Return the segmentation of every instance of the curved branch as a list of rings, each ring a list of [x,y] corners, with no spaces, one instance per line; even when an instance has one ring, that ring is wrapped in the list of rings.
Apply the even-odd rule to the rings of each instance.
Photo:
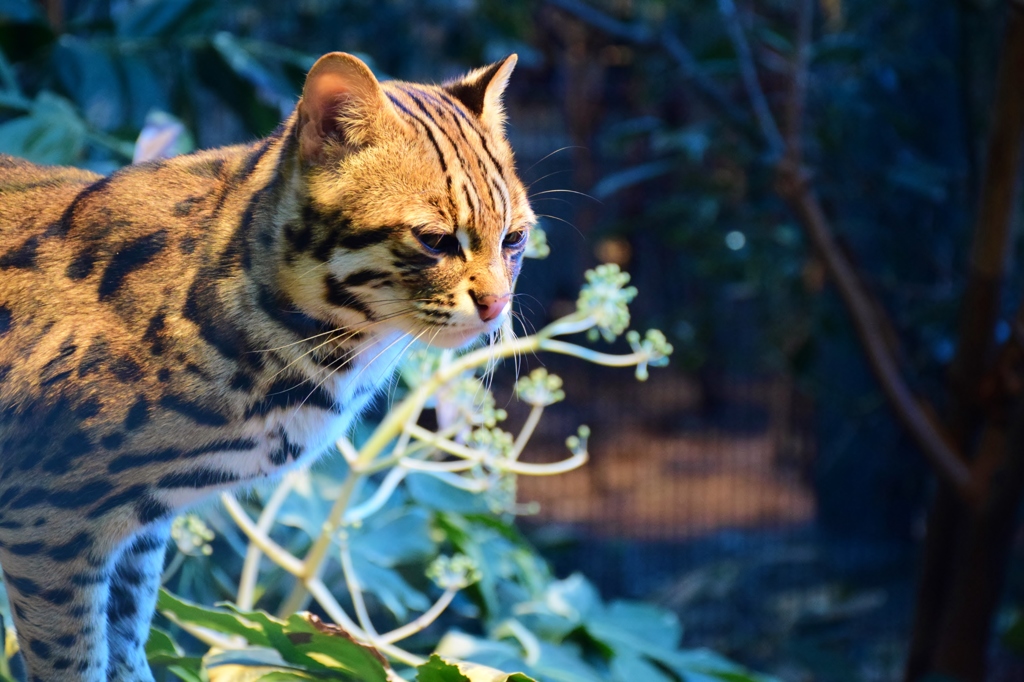
[[[772,157],[777,158],[781,155],[785,147],[783,139],[769,106],[763,89],[758,78],[756,64],[749,44],[740,21],[734,0],[718,0],[718,7],[735,50],[740,73],[752,108],[763,137]]]
[[[883,334],[884,324],[856,272],[839,247],[817,197],[803,178],[801,169],[785,161],[780,167],[780,192],[797,215],[838,290],[875,376],[899,419],[921,449],[940,477],[947,481],[966,501],[973,497],[972,477],[968,466],[952,446],[907,384]]]
[[[718,112],[733,126],[748,136],[757,139],[758,134],[746,113],[734,103],[719,85],[700,65],[698,61],[677,35],[667,30],[657,31],[644,24],[621,21],[590,6],[581,0],[546,0],[547,4],[557,8],[600,31],[620,40],[642,47],[662,49],[676,64],[682,73],[683,78],[689,82],[706,103]]]

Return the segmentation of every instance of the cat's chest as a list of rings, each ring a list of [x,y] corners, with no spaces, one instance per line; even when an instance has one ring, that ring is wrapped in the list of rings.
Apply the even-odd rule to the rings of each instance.
[[[203,453],[188,463],[190,469],[210,472],[209,485],[168,489],[162,492],[162,502],[176,508],[195,503],[213,492],[235,485],[268,480],[287,469],[310,462],[321,455],[348,432],[353,423],[369,405],[380,390],[390,383],[407,342],[404,336],[396,334],[365,348],[343,369],[303,384],[298,393],[300,400],[251,415],[231,426],[227,441],[232,447]],[[325,398],[314,399],[314,389],[323,391],[322,396],[330,396],[332,405],[325,404]],[[310,399],[301,399],[304,393]]]

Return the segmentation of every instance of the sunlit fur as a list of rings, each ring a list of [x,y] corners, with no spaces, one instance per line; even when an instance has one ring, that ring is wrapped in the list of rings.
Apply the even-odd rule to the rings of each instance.
[[[143,651],[170,518],[184,507],[223,489],[261,480],[319,454],[342,434],[391,375],[398,359],[415,339],[455,347],[500,328],[509,312],[485,323],[477,309],[480,296],[510,294],[519,271],[525,235],[534,220],[502,131],[501,95],[514,57],[440,87],[391,82],[380,84],[356,58],[334,53],[315,65],[295,114],[264,141],[126,168],[106,178],[71,169],[43,168],[0,155],[0,561],[31,680],[152,680]],[[443,234],[459,247],[434,254],[424,241]]]

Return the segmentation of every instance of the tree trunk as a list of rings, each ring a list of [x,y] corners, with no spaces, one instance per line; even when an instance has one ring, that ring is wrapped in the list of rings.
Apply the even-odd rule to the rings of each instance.
[[[967,682],[983,682],[993,617],[1002,593],[1006,564],[1024,484],[1024,400],[1010,395],[1017,404],[1007,415],[1003,405],[983,404],[983,385],[1020,368],[1004,366],[1017,355],[1004,353],[993,368],[993,329],[998,318],[1014,220],[1021,152],[1024,141],[1024,1],[1010,0],[1000,63],[986,163],[971,254],[971,270],[963,301],[958,350],[950,369],[950,397],[946,423],[962,452],[971,452],[977,495],[975,503],[967,503],[947,485],[939,487],[929,515],[912,635],[905,672],[905,682],[915,682],[932,673]]]

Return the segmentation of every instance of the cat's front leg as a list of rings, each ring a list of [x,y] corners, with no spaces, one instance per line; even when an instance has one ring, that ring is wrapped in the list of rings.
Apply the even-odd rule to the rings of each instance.
[[[49,524],[63,528],[59,540],[47,541],[13,539],[9,533],[0,544],[0,561],[20,646],[28,673],[28,682],[107,682],[107,609],[111,556],[94,545],[91,531],[57,519],[51,519]]]
[[[109,658],[107,679],[113,682],[152,682],[153,678],[146,658],[145,647],[160,584],[169,532],[169,523],[163,522],[145,528],[127,542],[115,562],[111,576],[109,598],[107,607]]]

